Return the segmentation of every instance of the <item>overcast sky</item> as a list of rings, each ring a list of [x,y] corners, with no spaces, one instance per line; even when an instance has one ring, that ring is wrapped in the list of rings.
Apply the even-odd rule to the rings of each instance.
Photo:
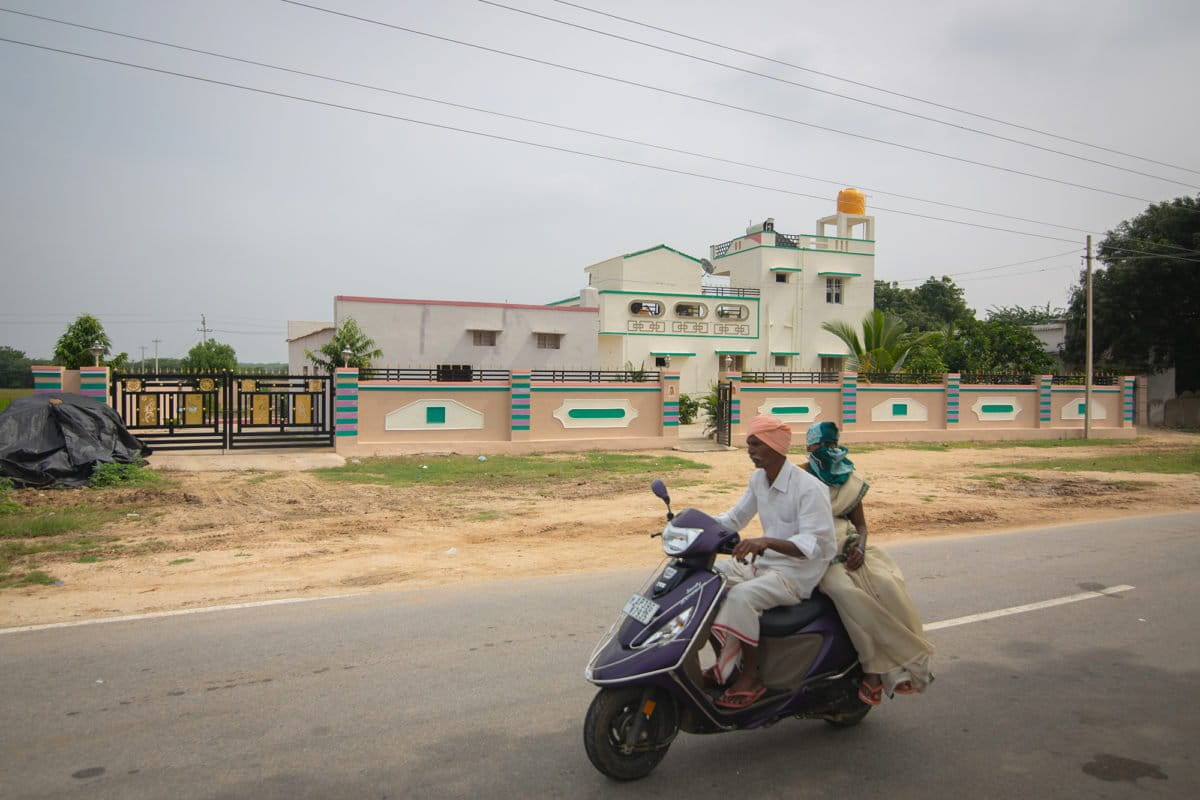
[[[914,286],[929,275],[955,274],[979,316],[994,305],[1064,305],[1078,275],[1084,230],[1099,235],[1148,204],[1198,191],[1200,166],[1200,112],[1194,82],[1200,71],[1200,4],[1193,1],[883,2],[577,0],[580,5],[773,59],[1172,165],[1156,164],[967,116],[546,0],[502,0],[509,6],[1165,178],[1148,177],[1021,146],[469,0],[312,0],[313,5],[679,93],[672,95],[271,0],[0,0],[1,7],[459,104],[822,179],[828,183],[600,138],[0,12],[0,37],[301,97],[349,110],[0,42],[0,343],[43,358],[76,314],[100,316],[117,352],[178,357],[199,340],[201,318],[246,361],[286,361],[286,319],[331,320],[335,294],[542,304],[577,294],[590,263],[663,243],[698,257],[768,216],[785,233],[812,233],[816,218],[832,212],[838,185],[868,187],[869,213],[876,215],[876,277]],[[1077,188],[769,118],[757,111],[1105,190]],[[628,165],[380,116],[401,117],[751,184],[758,188]],[[898,194],[1035,220],[1059,227],[930,205]],[[1016,230],[1046,238],[923,219],[900,210]],[[1057,256],[996,271],[978,269]]]

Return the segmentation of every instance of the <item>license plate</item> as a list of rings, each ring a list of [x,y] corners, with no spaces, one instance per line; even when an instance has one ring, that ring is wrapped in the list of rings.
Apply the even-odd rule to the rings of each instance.
[[[639,594],[634,594],[624,607],[622,612],[643,624],[648,624],[657,614],[660,608],[659,604]]]

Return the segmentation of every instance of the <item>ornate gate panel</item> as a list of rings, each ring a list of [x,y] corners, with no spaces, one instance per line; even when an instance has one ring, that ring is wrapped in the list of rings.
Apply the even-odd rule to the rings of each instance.
[[[225,429],[223,419],[227,381],[224,375],[163,373],[159,374],[119,374],[113,376],[110,393],[112,405],[132,434],[154,449],[164,450],[205,449],[225,447]]]
[[[239,375],[231,375],[231,412],[228,417],[229,440],[227,448],[329,447],[333,445],[332,394],[332,378],[327,375]]]

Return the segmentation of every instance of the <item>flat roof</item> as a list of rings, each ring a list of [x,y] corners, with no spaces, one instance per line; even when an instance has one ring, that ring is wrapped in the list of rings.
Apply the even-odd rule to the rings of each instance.
[[[450,306],[476,308],[480,307],[517,309],[562,312],[580,312],[593,313],[598,311],[598,307],[576,306],[558,306],[467,301],[367,297],[361,296],[347,296],[337,295],[335,301],[371,303]]]

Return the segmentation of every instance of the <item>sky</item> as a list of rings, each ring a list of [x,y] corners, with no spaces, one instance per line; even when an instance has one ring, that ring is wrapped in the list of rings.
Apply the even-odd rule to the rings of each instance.
[[[310,0],[325,11],[276,0],[0,0],[0,40],[0,63],[0,343],[45,358],[66,326],[81,312],[99,316],[117,352],[180,357],[205,335],[234,346],[242,362],[286,361],[286,321],[332,319],[335,295],[530,303],[551,302],[579,294],[588,264],[662,243],[697,257],[770,216],[783,233],[813,233],[842,186],[864,187],[876,225],[876,277],[912,288],[929,276],[952,275],[980,317],[997,305],[1064,306],[1078,277],[1086,232],[1096,237],[1154,203],[1198,192],[1200,109],[1192,82],[1200,70],[1200,5],[1190,0],[1113,0],[817,3],[804,1],[556,0]],[[168,47],[10,13],[20,11],[175,45]],[[305,76],[185,50],[181,46],[325,77]]]

